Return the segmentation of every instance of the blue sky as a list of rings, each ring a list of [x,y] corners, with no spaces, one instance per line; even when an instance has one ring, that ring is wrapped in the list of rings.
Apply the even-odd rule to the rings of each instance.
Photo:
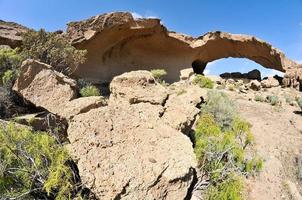
[[[184,1],[176,0],[90,0],[83,1],[66,0],[0,0],[0,19],[8,21],[13,21],[35,29],[44,28],[49,31],[59,30],[57,29],[65,30],[66,26],[68,22],[87,18],[102,13],[116,11],[129,11],[144,17],[157,17],[162,19],[163,23],[170,30],[176,31],[195,36],[202,35],[209,31],[219,30],[234,33],[250,34],[267,41],[284,52],[289,57],[297,61],[302,62],[302,0],[194,0],[188,0]],[[211,74],[218,74],[227,71],[237,71],[246,72],[251,69],[258,68],[266,75],[270,75],[275,72],[267,70],[255,63],[246,59],[234,59],[230,58],[216,61],[207,67],[207,71]]]

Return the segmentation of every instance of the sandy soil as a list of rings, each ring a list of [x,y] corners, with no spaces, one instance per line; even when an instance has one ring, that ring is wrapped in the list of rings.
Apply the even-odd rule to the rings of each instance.
[[[248,178],[247,183],[247,187],[248,199],[256,200],[285,199],[299,199],[299,196],[293,197],[293,191],[289,191],[296,189],[302,194],[302,185],[297,178],[297,171],[296,158],[298,155],[302,155],[302,114],[295,112],[301,110],[297,107],[287,105],[283,105],[279,107],[269,105],[268,103],[251,101],[251,96],[246,96],[232,92],[228,92],[231,99],[233,99],[237,106],[241,116],[252,124],[252,129],[255,139],[255,147],[259,154],[264,158],[265,162],[263,171],[258,176]]]

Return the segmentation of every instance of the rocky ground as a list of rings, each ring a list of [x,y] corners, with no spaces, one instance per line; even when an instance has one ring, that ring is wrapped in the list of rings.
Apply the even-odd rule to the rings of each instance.
[[[275,88],[271,88],[266,91],[250,92],[247,94],[240,94],[236,92],[226,91],[230,98],[233,99],[238,108],[240,115],[252,124],[252,129],[255,139],[255,147],[261,156],[265,159],[265,163],[263,171],[258,176],[246,180],[248,184],[247,191],[249,199],[265,200],[268,199],[301,199],[301,195],[297,194],[297,190],[302,191],[301,182],[297,179],[298,170],[296,158],[300,156],[302,151],[302,115],[299,108],[296,106],[292,106],[283,101],[283,105],[273,106],[265,102],[256,102],[253,98],[253,96],[258,95],[279,94],[282,99],[282,95],[290,93],[297,93],[296,91],[279,87]]]

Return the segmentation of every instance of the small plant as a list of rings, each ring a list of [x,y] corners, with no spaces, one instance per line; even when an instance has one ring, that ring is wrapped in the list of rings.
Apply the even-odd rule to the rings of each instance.
[[[96,96],[100,96],[100,91],[97,87],[92,85],[87,85],[89,86],[86,86],[80,89],[80,95],[83,97]]]
[[[281,103],[278,97],[279,96],[274,95],[270,95],[266,97],[266,101],[272,105],[272,106],[279,105]]]
[[[254,98],[255,101],[260,102],[264,102],[265,100],[265,98],[264,97],[260,95],[256,95]]]
[[[167,72],[163,69],[154,69],[150,71],[152,75],[156,80],[156,81],[161,82],[162,82],[162,78],[167,75]]]
[[[11,85],[15,76],[15,75],[13,70],[8,70],[6,71],[5,72],[2,78],[2,82],[4,86],[8,86],[10,83]]]
[[[210,79],[202,75],[199,74],[194,77],[196,78],[194,78],[192,83],[195,85],[197,85],[202,88],[204,88],[213,89],[214,87],[214,82]]]
[[[208,96],[206,104],[202,106],[201,112],[204,113],[209,113],[213,115],[215,119],[222,129],[228,129],[231,125],[234,118],[236,114],[236,110],[234,105],[229,99],[225,93],[214,90],[210,90],[212,91],[208,91],[207,96]]]
[[[236,89],[236,88],[235,84],[229,84],[228,86],[228,90],[233,91],[237,90]]]
[[[297,103],[301,110],[302,110],[302,97],[298,98],[297,99]]]
[[[73,172],[71,168],[68,164],[70,157],[67,151],[64,147],[57,144],[54,138],[43,132],[34,132],[26,128],[17,127],[12,124],[10,124],[5,127],[0,127],[0,154],[1,158],[0,167],[0,193],[2,198],[7,199],[35,199],[41,196],[46,196],[57,200],[73,198],[76,188]]]

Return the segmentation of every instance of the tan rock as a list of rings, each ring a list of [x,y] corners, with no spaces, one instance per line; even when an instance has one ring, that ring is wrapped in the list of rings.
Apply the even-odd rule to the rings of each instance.
[[[251,88],[253,90],[257,91],[261,89],[261,83],[260,82],[256,80],[252,80],[249,84],[249,88]]]
[[[148,102],[152,104],[163,104],[167,97],[168,96],[167,91],[163,86],[156,82],[152,75],[149,71],[135,71],[131,72],[128,72],[114,78],[110,85],[111,94],[110,98],[112,101],[121,100],[125,100],[132,104],[137,103],[144,102]]]
[[[278,87],[279,85],[279,81],[273,77],[268,77],[268,78],[261,81],[261,85],[263,88],[267,88]]]
[[[296,88],[298,90],[302,91],[302,65],[297,66],[299,67],[288,69],[284,75],[284,77],[283,82],[282,80],[284,86]]]
[[[71,153],[78,158],[78,166],[82,182],[94,192],[98,198],[103,199],[184,199],[193,179],[193,169],[196,165],[195,157],[191,143],[188,137],[172,128],[162,123],[159,117],[163,110],[161,106],[148,103],[128,104],[125,100],[105,107],[94,109],[86,113],[75,116],[69,126],[68,133],[71,144]]]
[[[297,64],[288,58],[279,50],[273,47],[269,44],[259,39],[252,36],[239,34],[233,34],[216,31],[207,33],[199,37],[195,38],[185,35],[169,31],[161,24],[159,19],[134,19],[129,12],[118,12],[116,13],[109,13],[93,17],[83,21],[68,23],[67,36],[73,45],[79,48],[88,50],[87,59],[85,63],[78,67],[75,76],[85,78],[97,83],[102,82],[110,82],[113,77],[128,71],[141,70],[148,70],[160,68],[164,68],[168,73],[165,78],[167,82],[178,81],[180,70],[193,67],[192,63],[198,63],[195,65],[196,71],[203,71],[207,63],[223,58],[231,57],[240,58],[247,58],[256,62],[265,67],[277,70],[284,72],[289,68]]]
[[[7,45],[11,47],[11,48],[15,48],[21,46],[22,42],[22,33],[26,32],[29,30],[28,28],[16,23],[10,22],[6,22],[2,20],[0,20],[0,45]]]
[[[55,114],[60,114],[66,103],[73,99],[77,96],[76,88],[77,86],[75,81],[67,77],[61,73],[54,71],[51,66],[34,60],[29,59],[22,63],[20,75],[13,86],[13,90],[15,91],[24,98],[32,103],[38,107],[42,107],[51,112]]]
[[[190,77],[191,76],[195,73],[194,72],[192,68],[187,68],[189,69],[184,69],[180,71],[180,80],[188,80]]]
[[[207,92],[199,87],[194,85],[188,86],[183,88],[179,87],[177,91],[170,95],[165,105],[165,111],[162,117],[163,121],[172,127],[185,133],[188,134],[186,129],[191,128],[194,122],[197,115],[200,111],[199,106],[203,101],[203,97],[205,97]]]

